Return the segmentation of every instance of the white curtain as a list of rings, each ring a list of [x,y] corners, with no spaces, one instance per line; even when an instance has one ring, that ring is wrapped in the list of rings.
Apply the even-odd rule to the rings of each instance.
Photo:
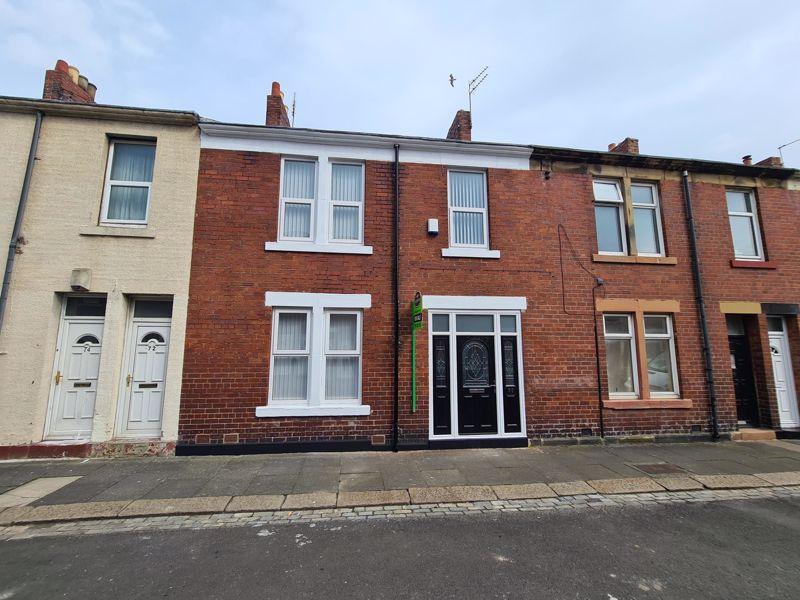
[[[287,160],[284,162],[283,185],[283,197],[287,198],[308,199],[314,199],[315,183],[315,177],[316,163],[307,161],[297,161]]]
[[[307,334],[307,313],[296,313],[282,312],[278,314],[278,323],[276,347],[278,351],[300,351],[307,350],[306,346]]]
[[[116,185],[112,185],[110,191],[108,205],[107,218],[114,220],[143,221],[146,219],[149,188],[145,187],[137,187]]]
[[[634,391],[633,370],[632,366],[631,343],[630,339],[605,339],[609,391],[611,393],[629,393]]]
[[[329,318],[329,350],[334,351],[356,351],[357,347],[357,314],[331,314]]]
[[[356,206],[333,206],[332,238],[338,240],[359,240],[359,217],[360,209]]]
[[[450,171],[450,194],[451,206],[455,207],[472,208],[486,208],[486,202],[484,184],[484,176],[482,173],[460,172],[456,172]]]
[[[454,211],[452,215],[453,217],[453,242],[456,244],[468,244],[481,245],[485,244],[484,229],[484,214],[481,212],[464,212]]]
[[[116,181],[152,182],[155,149],[155,145],[114,143],[113,161],[110,179]]]
[[[350,357],[328,356],[326,363],[326,399],[330,400],[353,399],[358,397],[359,370],[358,367],[359,361],[358,357]]]
[[[272,399],[277,400],[308,400],[307,390],[308,382],[308,356],[276,356],[274,359]]]
[[[307,204],[294,203],[286,202],[284,206],[284,214],[283,237],[304,238],[310,237],[311,205]]]
[[[332,164],[331,198],[333,201],[356,202],[362,202],[362,165],[338,164]]]

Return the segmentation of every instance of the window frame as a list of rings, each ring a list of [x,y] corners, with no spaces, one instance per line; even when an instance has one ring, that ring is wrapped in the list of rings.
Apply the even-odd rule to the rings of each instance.
[[[308,406],[312,404],[311,393],[311,381],[314,364],[312,346],[313,339],[311,334],[313,313],[311,309],[286,307],[287,308],[277,308],[273,311],[271,348],[269,370],[268,403],[273,406],[287,407]],[[300,400],[289,400],[281,399],[275,400],[273,396],[274,370],[275,358],[284,356],[306,356],[308,361],[306,384],[306,399]],[[278,350],[278,335],[279,321],[282,314],[306,314],[306,337],[305,350]]]
[[[279,213],[277,241],[304,242],[315,242],[316,208],[318,202],[319,188],[319,180],[320,162],[318,157],[296,156],[287,155],[281,157],[279,188]],[[314,164],[314,189],[313,198],[309,199],[305,198],[293,198],[284,196],[285,165],[287,161],[292,162],[305,162]],[[310,206],[309,237],[302,237],[288,236],[284,235],[285,204],[306,204]]]
[[[639,380],[637,347],[636,336],[636,322],[635,315],[630,313],[611,312],[602,314],[603,320],[604,347],[606,366],[606,380],[609,391],[609,399],[640,399],[641,388]],[[631,353],[631,362],[633,385],[633,392],[611,393],[608,381],[608,370],[609,360],[608,353],[605,349],[605,339],[621,339],[629,341]],[[628,324],[628,334],[612,333],[608,333],[606,325],[606,317],[626,317]]]
[[[750,261],[764,261],[765,257],[761,227],[758,212],[758,206],[755,191],[749,188],[725,187],[726,199],[726,207],[735,260]],[[752,256],[738,254],[735,243],[731,221],[732,216],[749,218],[753,229],[754,240],[757,254]],[[746,194],[750,197],[751,212],[731,211],[727,205],[727,192],[742,193]]]
[[[637,238],[637,255],[641,256],[658,257],[662,257],[666,256],[661,215],[661,207],[658,186],[656,183],[644,181],[631,181],[631,204],[633,209],[633,213],[632,217],[633,221],[632,225],[634,234]],[[638,247],[638,236],[636,233],[636,221],[635,212],[637,208],[651,210],[655,213],[656,235],[659,244],[660,252],[656,253],[641,252]],[[641,187],[648,187],[652,189],[654,204],[649,204],[637,203],[634,201],[632,189],[636,186]]]
[[[122,137],[114,137],[109,140],[109,145],[100,214],[100,224],[108,226],[129,227],[146,227],[149,221],[152,192],[152,186],[155,175],[157,140],[130,139]],[[152,146],[154,154],[153,159],[153,177],[150,182],[111,180],[111,174],[113,166],[116,147],[117,143],[122,144]],[[138,187],[148,189],[145,214],[144,220],[113,219],[108,218],[111,189],[114,185],[124,187]]]
[[[674,328],[672,315],[667,313],[643,313],[642,317],[643,329],[643,337],[645,341],[645,347],[643,350],[643,356],[646,368],[648,364],[646,343],[648,339],[669,339],[670,358],[672,370],[672,376],[673,392],[654,392],[649,384],[649,368],[648,371],[648,388],[650,391],[650,397],[655,399],[668,398],[680,398],[680,393],[675,344]],[[665,318],[667,325],[667,334],[648,334],[644,318],[653,317]]]
[[[362,311],[354,309],[342,309],[332,308],[323,310],[324,320],[324,340],[322,346],[323,354],[322,367],[320,375],[322,379],[320,405],[360,405],[362,401],[363,371],[362,330]],[[358,357],[358,383],[357,398],[333,399],[327,399],[327,365],[328,357]],[[330,319],[331,315],[356,315],[356,350],[330,350]]]
[[[364,245],[364,205],[366,200],[365,179],[366,166],[364,161],[340,159],[330,159],[327,161],[330,181],[329,189],[331,192],[328,201],[328,221],[327,242],[335,244],[354,245]],[[342,165],[359,166],[361,169],[361,202],[335,200],[332,198],[333,180],[333,170],[334,165]],[[341,206],[350,207],[357,206],[359,210],[358,225],[358,232],[359,234],[357,239],[340,239],[333,236],[334,207]]]
[[[460,248],[489,250],[490,246],[489,231],[489,220],[488,216],[489,210],[488,183],[487,171],[480,169],[475,169],[454,167],[447,170],[447,193],[448,215],[448,243],[450,248]],[[466,173],[479,174],[483,177],[484,208],[456,207],[452,206],[452,194],[451,173]],[[480,244],[473,244],[455,243],[453,233],[454,229],[453,226],[454,222],[453,215],[454,212],[462,212],[483,213],[483,223],[484,243]]]
[[[597,231],[597,217],[596,210],[594,211],[595,231],[597,244],[598,254],[612,256],[626,256],[630,255],[627,231],[627,221],[625,213],[625,202],[623,190],[619,180],[615,179],[601,178],[592,178],[592,194],[594,209],[598,206],[615,207],[617,208],[619,219],[618,219],[622,244],[622,252],[604,250],[600,249],[599,238]],[[597,200],[596,193],[594,187],[595,182],[609,184],[613,184],[616,188],[619,199],[618,201],[606,200]]]

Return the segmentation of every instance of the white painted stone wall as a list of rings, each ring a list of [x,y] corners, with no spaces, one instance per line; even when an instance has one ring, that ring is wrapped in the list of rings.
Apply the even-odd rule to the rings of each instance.
[[[75,267],[92,269],[91,293],[107,293],[107,307],[96,404],[91,441],[97,443],[115,439],[121,412],[121,381],[125,377],[123,357],[132,299],[136,295],[173,295],[174,301],[163,415],[163,441],[176,441],[181,383],[199,153],[199,133],[197,127],[157,125],[45,115],[22,233],[26,242],[16,260],[5,324],[0,336],[0,446],[43,441],[54,375],[54,358],[63,294],[69,292],[70,273]],[[144,136],[157,138],[148,230],[154,239],[81,235],[89,231],[97,231],[110,136]],[[33,125],[33,116],[0,112],[0,182],[0,231],[3,248],[7,248],[22,182]]]

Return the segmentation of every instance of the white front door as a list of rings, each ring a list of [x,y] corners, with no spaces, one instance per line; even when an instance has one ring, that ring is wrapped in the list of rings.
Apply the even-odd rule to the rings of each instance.
[[[56,370],[51,419],[48,434],[49,438],[86,438],[91,434],[100,363],[103,329],[103,320],[71,319],[65,318],[62,325],[57,354]]]
[[[800,416],[798,412],[798,407],[787,334],[784,319],[780,317],[768,317],[770,350],[779,412],[780,424],[783,428],[800,426]]]
[[[162,322],[154,323],[146,323],[134,321],[129,354],[132,364],[126,380],[125,423],[124,434],[153,436],[157,437],[161,435],[162,412],[170,331],[170,325]]]

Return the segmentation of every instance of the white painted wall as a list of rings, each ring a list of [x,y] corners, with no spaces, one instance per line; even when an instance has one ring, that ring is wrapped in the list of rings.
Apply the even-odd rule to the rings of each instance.
[[[107,293],[107,308],[96,405],[91,442],[106,442],[114,437],[119,415],[120,378],[124,378],[123,354],[132,295],[174,295],[173,317],[163,418],[164,440],[176,440],[181,383],[195,203],[200,144],[198,128],[47,116],[43,119],[41,136],[22,233],[26,242],[16,261],[4,328],[0,336],[0,446],[42,441],[53,378],[54,353],[60,315],[61,293],[68,292],[72,268],[92,269],[91,292]],[[157,137],[156,156],[148,231],[152,238],[103,237],[80,234],[97,229],[110,135]],[[0,229],[3,247],[7,245],[22,182],[34,117],[0,112],[0,136],[4,146],[0,156]]]

